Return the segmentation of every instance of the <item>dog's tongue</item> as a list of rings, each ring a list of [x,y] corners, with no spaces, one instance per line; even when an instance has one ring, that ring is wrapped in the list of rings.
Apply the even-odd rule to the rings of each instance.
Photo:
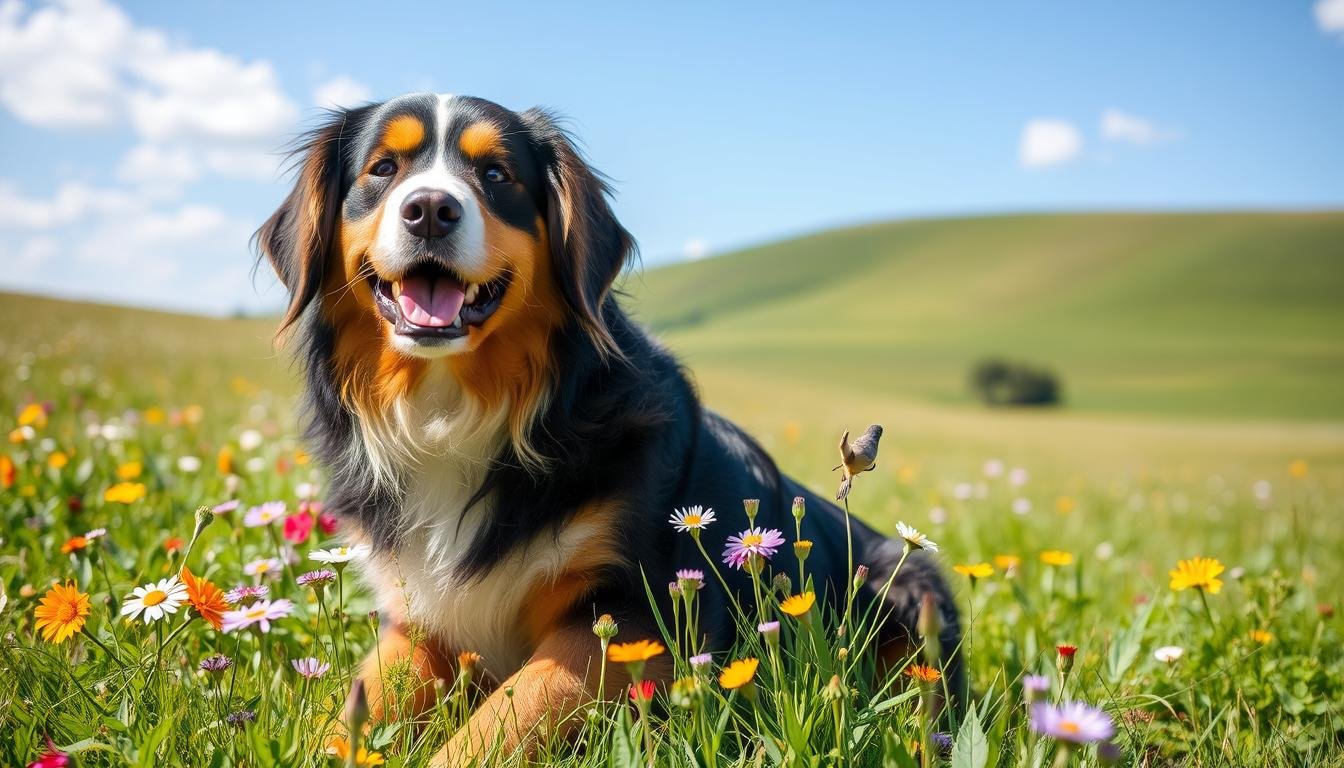
[[[457,316],[464,302],[464,288],[454,280],[444,276],[413,276],[403,279],[397,300],[404,318],[413,324],[429,327],[445,327],[451,325]]]

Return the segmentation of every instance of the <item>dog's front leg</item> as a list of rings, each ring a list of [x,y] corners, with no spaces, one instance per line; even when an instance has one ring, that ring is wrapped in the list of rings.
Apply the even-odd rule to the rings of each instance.
[[[432,640],[412,637],[412,633],[398,625],[382,628],[377,647],[370,651],[363,662],[359,677],[364,682],[371,722],[378,723],[394,720],[418,718],[434,704],[434,680],[439,677],[451,684],[455,673],[450,655],[435,645]]]

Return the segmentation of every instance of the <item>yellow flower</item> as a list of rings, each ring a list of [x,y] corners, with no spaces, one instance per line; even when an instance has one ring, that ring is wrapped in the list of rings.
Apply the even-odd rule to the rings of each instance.
[[[48,456],[47,463],[50,468],[57,470],[64,468],[69,463],[69,457],[66,453],[59,451],[55,451]]]
[[[32,426],[39,429],[45,427],[47,423],[47,415],[45,410],[41,404],[37,403],[30,403],[23,408],[18,417],[18,424],[21,426]]]
[[[1041,552],[1039,556],[1041,561],[1047,565],[1058,566],[1065,566],[1070,565],[1073,561],[1073,557],[1072,553],[1058,550],[1046,550]]]
[[[34,613],[36,619],[35,628],[41,632],[44,640],[60,644],[77,632],[83,627],[90,608],[89,595],[80,592],[72,581],[64,585],[56,584],[44,595]]]
[[[795,617],[807,616],[815,603],[815,594],[811,591],[789,597],[780,603],[780,610],[787,615]]]
[[[1301,479],[1306,477],[1308,473],[1308,465],[1306,461],[1301,459],[1296,459],[1291,462],[1289,466],[1289,472],[1292,477],[1297,479]]]
[[[953,566],[953,570],[972,579],[987,578],[993,574],[993,567],[986,562],[971,564],[958,564]]]
[[[1061,514],[1070,514],[1076,509],[1076,503],[1073,498],[1066,496],[1057,497],[1056,504],[1057,512]]]
[[[1257,643],[1263,645],[1267,644],[1273,641],[1274,637],[1270,632],[1262,629],[1251,630],[1250,635],[1251,639]]]
[[[310,460],[310,454],[306,451],[302,449],[295,450],[294,460],[297,465],[302,466],[309,464]]]
[[[1004,571],[1015,569],[1020,566],[1020,557],[1013,555],[997,555],[993,558],[995,566]]]
[[[724,689],[731,690],[742,688],[752,682],[759,665],[759,660],[755,658],[745,658],[733,662],[720,673],[719,682]]]
[[[612,644],[608,649],[608,660],[614,663],[642,663],[663,653],[665,649],[661,643],[651,640],[640,640],[632,642]]]
[[[224,446],[218,451],[216,462],[219,473],[223,475],[234,474],[233,457],[233,450],[228,446]]]
[[[1169,572],[1171,589],[1177,591],[1193,588],[1201,589],[1211,594],[1217,594],[1221,589],[1223,582],[1216,577],[1225,570],[1224,565],[1216,559],[1210,558],[1195,558],[1179,561],[1177,567]]]
[[[354,765],[362,767],[369,766],[383,766],[385,762],[381,753],[368,751],[365,747],[359,747],[354,757]],[[343,764],[349,763],[351,748],[349,742],[342,738],[333,738],[328,744],[326,751],[328,755],[336,756]]]
[[[166,415],[163,409],[152,406],[143,411],[143,416],[146,423],[150,425],[155,426],[163,424],[166,418]]]
[[[905,669],[905,674],[921,683],[929,684],[934,683],[941,679],[941,673],[935,668],[930,666],[919,664],[913,664]]]
[[[117,469],[116,473],[119,479],[125,481],[133,480],[139,477],[143,470],[142,462],[134,461],[121,464]]]
[[[146,494],[146,486],[142,483],[122,482],[107,489],[104,495],[105,501],[126,504],[132,504],[144,498]]]

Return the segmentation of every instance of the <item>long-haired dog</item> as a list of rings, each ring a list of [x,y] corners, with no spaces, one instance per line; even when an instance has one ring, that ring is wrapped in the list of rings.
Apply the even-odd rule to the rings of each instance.
[[[607,691],[597,691],[598,647],[590,628],[599,613],[616,617],[622,640],[658,636],[644,581],[666,583],[678,568],[705,566],[692,538],[668,525],[672,510],[694,504],[715,508],[719,520],[703,534],[707,543],[747,527],[743,499],[760,499],[754,525],[791,531],[793,498],[807,502],[801,537],[814,543],[806,564],[824,600],[844,595],[852,579],[844,513],[781,474],[759,445],[729,422],[704,408],[678,362],[623,313],[610,289],[634,251],[632,238],[612,214],[606,185],[551,116],[537,109],[517,113],[481,99],[420,94],[334,113],[298,148],[297,185],[257,234],[258,245],[289,291],[290,301],[281,324],[306,372],[306,440],[329,474],[328,506],[343,518],[354,538],[372,545],[364,570],[385,620],[381,638],[363,672],[375,717],[414,716],[433,704],[433,679],[453,679],[459,652],[479,652],[488,694],[438,757],[440,765],[459,762],[493,749],[526,749],[541,734],[567,728],[567,717],[592,696],[614,695],[627,681],[610,669]],[[915,646],[919,603],[930,594],[941,615],[943,649],[955,649],[959,636],[955,606],[933,561],[917,551],[905,562],[882,606],[891,611],[880,653],[895,665]],[[852,561],[872,571],[862,594],[871,601],[900,558],[901,545],[852,520]],[[727,651],[737,632],[723,588],[711,578],[699,597],[709,647]],[[395,697],[379,678],[379,669],[409,669],[412,682]],[[798,573],[794,553],[786,546],[769,565],[777,572]],[[729,588],[751,595],[749,576],[728,568]],[[954,656],[946,677],[958,689],[962,678]]]

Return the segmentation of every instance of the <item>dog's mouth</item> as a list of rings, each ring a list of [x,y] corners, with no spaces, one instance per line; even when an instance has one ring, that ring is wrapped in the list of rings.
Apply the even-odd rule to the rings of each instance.
[[[413,268],[398,280],[386,280],[376,275],[369,279],[379,314],[392,325],[397,335],[418,340],[451,340],[467,336],[470,328],[482,326],[499,308],[509,282],[508,274],[486,283],[470,283],[450,269],[434,263],[426,263]]]

